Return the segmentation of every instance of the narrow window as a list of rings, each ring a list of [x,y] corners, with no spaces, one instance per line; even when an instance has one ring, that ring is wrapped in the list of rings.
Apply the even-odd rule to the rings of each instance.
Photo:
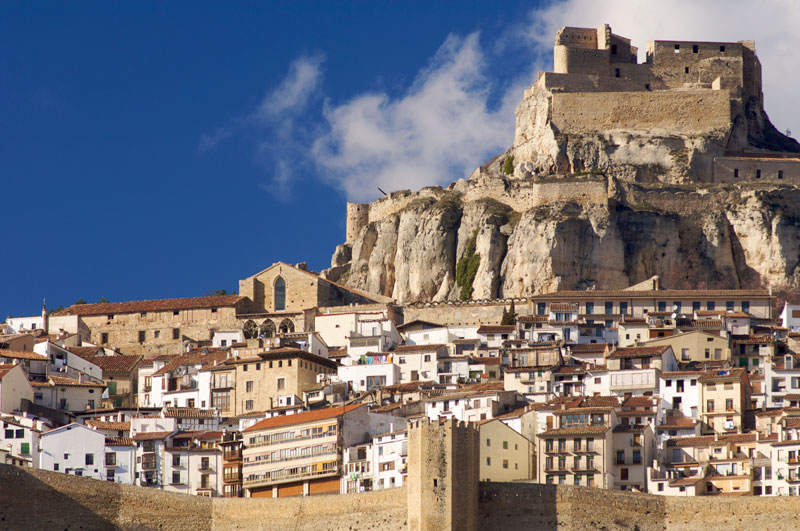
[[[756,179],[760,179],[761,177],[761,171],[762,170],[758,169],[756,171]]]
[[[684,68],[685,74],[689,74],[689,68],[688,66]]]
[[[780,170],[778,172],[778,179],[783,179],[783,172],[784,171]]]
[[[693,45],[693,53],[695,53],[695,54],[699,52],[699,46],[697,45]]]
[[[675,44],[674,52],[675,54],[679,54],[680,52],[680,46],[679,44]]]
[[[720,52],[725,52],[725,47],[724,45],[720,45]]]
[[[285,311],[285,305],[286,285],[285,281],[282,277],[278,277],[275,283],[274,288],[274,301],[275,311]]]
[[[615,77],[619,78],[620,76],[620,70],[621,69],[617,68],[615,70]]]
[[[734,178],[738,178],[739,176],[739,172],[738,168],[735,168],[734,171]]]
[[[617,55],[617,46],[616,44],[612,44],[611,47],[611,54],[613,55]]]

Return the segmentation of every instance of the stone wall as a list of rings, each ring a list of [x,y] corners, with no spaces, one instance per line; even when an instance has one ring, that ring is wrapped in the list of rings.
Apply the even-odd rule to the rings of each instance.
[[[249,529],[275,530],[342,531],[372,530],[403,531],[407,529],[407,487],[357,494],[268,499],[241,499],[204,498],[112,483],[51,472],[0,465],[0,528],[22,531],[45,529],[138,529],[186,530],[191,531]],[[763,529],[779,531],[800,529],[800,497],[671,497],[604,490],[586,487],[540,485],[531,483],[480,483],[478,529],[490,531],[593,529],[620,530],[685,530],[689,531]]]
[[[405,306],[404,316],[407,323],[417,319],[445,325],[481,325],[500,324],[504,309],[509,310],[511,301],[470,301],[458,302],[424,303]],[[520,316],[533,314],[533,305],[529,299],[515,299],[515,312]]]
[[[737,157],[714,157],[713,178],[714,183],[740,183],[746,181],[770,181],[780,184],[787,184],[800,185],[800,160],[796,158],[759,158]]]
[[[561,133],[582,134],[611,130],[643,131],[658,130],[668,130],[672,132],[699,133],[705,130],[726,129],[731,126],[730,93],[726,90],[695,90],[691,91],[678,91],[581,93],[570,93],[552,94],[552,123]]]

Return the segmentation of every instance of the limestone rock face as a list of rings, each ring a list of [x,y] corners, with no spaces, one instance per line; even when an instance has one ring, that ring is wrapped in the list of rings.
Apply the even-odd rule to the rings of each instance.
[[[340,264],[347,252],[337,250],[334,262],[347,271],[338,278],[347,285],[390,296],[401,302],[459,299],[460,288],[456,284],[456,266],[473,236],[480,262],[473,286],[473,299],[526,296],[566,289],[612,289],[626,287],[658,274],[664,288],[689,289],[704,287],[800,286],[800,189],[789,187],[755,190],[720,190],[707,193],[693,204],[679,192],[670,195],[661,192],[661,206],[640,200],[647,196],[617,183],[612,189],[620,193],[605,203],[554,200],[519,213],[495,199],[457,200],[453,192],[445,192],[439,200],[430,197],[415,201],[399,212],[365,227],[352,244],[352,261]]]

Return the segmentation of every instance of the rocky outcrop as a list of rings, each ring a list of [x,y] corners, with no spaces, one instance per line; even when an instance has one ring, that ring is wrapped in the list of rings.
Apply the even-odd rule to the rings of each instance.
[[[594,201],[551,201],[520,212],[495,199],[464,200],[464,193],[443,189],[438,200],[430,197],[412,201],[406,208],[380,221],[368,224],[353,242],[339,246],[333,264],[340,271],[336,278],[349,286],[390,296],[401,302],[458,299],[460,290],[456,283],[456,267],[471,237],[475,239],[475,250],[481,259],[473,285],[472,299],[526,296],[563,289],[622,288],[658,274],[665,288],[783,286],[800,286],[800,189],[793,187],[708,187],[690,195],[679,189],[655,191],[614,181],[608,185],[609,196],[605,205]],[[350,253],[351,261],[342,261]]]

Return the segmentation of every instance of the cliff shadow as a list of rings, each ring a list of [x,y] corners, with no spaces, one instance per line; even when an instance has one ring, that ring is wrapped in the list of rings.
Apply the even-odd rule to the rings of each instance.
[[[0,528],[19,531],[47,529],[56,530],[113,530],[118,528],[114,523],[99,515],[89,508],[53,486],[31,474],[27,469],[14,467],[7,465],[0,465]],[[112,494],[115,490],[109,485],[102,500],[96,500],[106,506],[106,514],[117,514],[119,509],[119,497]],[[72,478],[65,477],[63,485],[71,492],[74,487],[68,484]],[[94,492],[86,492],[84,496],[94,498]]]

